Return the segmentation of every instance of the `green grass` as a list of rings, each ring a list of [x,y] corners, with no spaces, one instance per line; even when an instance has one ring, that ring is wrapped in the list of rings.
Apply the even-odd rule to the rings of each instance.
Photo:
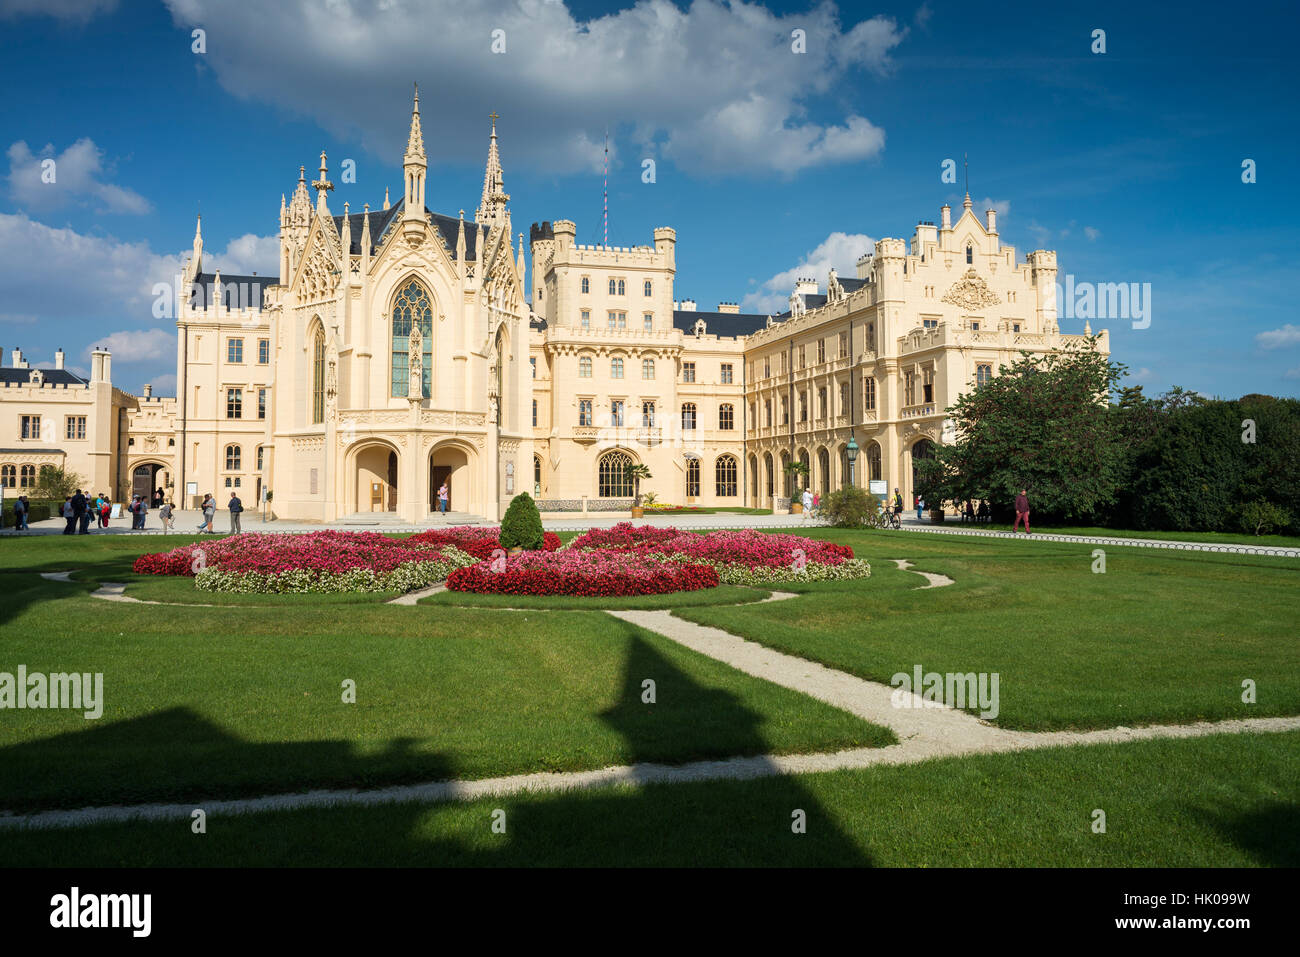
[[[1300,619],[1300,560],[1202,553],[1167,553],[1134,548],[1106,548],[1106,573],[1094,575],[1091,545],[818,529],[807,534],[850,544],[873,564],[870,582],[824,583],[790,588],[803,593],[799,599],[758,605],[683,609],[680,616],[882,683],[920,663],[925,671],[1000,674],[1000,726],[1036,730],[1103,727],[1300,713],[1300,648],[1294,623]],[[917,569],[948,574],[957,584],[939,589],[917,590],[921,577],[895,568],[890,558],[910,558]],[[1241,702],[1243,679],[1257,682],[1257,704]]]
[[[1032,527],[1038,532],[1045,533],[1117,538],[1130,538],[1198,542],[1217,544],[1243,544],[1264,547],[1280,547],[1291,548],[1300,547],[1300,536],[1280,535],[1265,535],[1257,536],[1240,532],[1208,532],[1144,531],[1098,527],[1064,526],[1057,527],[1033,523]],[[973,527],[1009,531],[1010,523]]]
[[[803,695],[750,677],[610,616],[588,612],[507,613],[489,610],[360,604],[347,607],[289,602],[277,607],[201,609],[115,603],[89,598],[90,584],[47,582],[30,572],[0,571],[0,671],[104,673],[105,710],[99,721],[66,710],[7,710],[0,714],[0,809],[13,810],[155,800],[175,800],[539,771],[588,769],[638,761],[679,762],[736,755],[885,745],[893,734]],[[343,680],[356,681],[357,704],[341,702]],[[657,703],[642,704],[642,681],[656,681]],[[29,540],[28,564],[40,566],[40,541]]]
[[[407,805],[284,812],[238,817],[209,816],[205,835],[192,835],[188,821],[94,826],[77,830],[3,833],[0,858],[11,866],[600,866],[1171,867],[1300,866],[1300,732],[1154,741],[943,760],[923,764],[751,781],[664,785],[556,795],[528,795],[430,807]],[[792,834],[791,815],[796,808],[807,812],[807,833]],[[492,812],[505,810],[506,834],[491,832]],[[1092,832],[1094,808],[1106,812],[1106,833]]]
[[[605,598],[570,596],[519,596],[445,591],[421,600],[420,604],[484,608],[533,609],[540,610],[589,610],[670,609],[711,605],[729,605],[759,601],[770,596],[770,591],[747,587],[723,585],[715,588],[658,595],[633,596],[620,598]]]

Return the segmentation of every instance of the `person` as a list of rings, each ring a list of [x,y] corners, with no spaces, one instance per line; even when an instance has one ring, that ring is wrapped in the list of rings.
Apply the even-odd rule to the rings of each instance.
[[[164,501],[164,493],[162,487],[157,487],[153,495],[152,504],[154,508],[160,508]]]
[[[134,493],[128,506],[128,510],[131,517],[131,531],[138,530],[139,526],[139,495]]]
[[[80,534],[87,534],[88,517],[87,512],[88,503],[86,497],[80,489],[76,489],[70,500],[72,507],[74,519],[72,529]]]
[[[173,506],[169,501],[165,501],[159,510],[159,515],[161,524],[164,531],[174,530]]]
[[[972,500],[967,499],[965,503],[964,520],[968,523],[974,523],[976,519],[976,512]]]
[[[803,520],[806,521],[813,507],[813,492],[809,489],[805,488],[802,494],[801,501],[803,513]]]
[[[228,507],[230,513],[231,531],[234,535],[242,532],[240,521],[241,515],[243,509],[242,503],[235,492],[232,492]]]
[[[1015,499],[1015,506],[1016,518],[1013,527],[1013,533],[1018,532],[1019,526],[1023,519],[1026,535],[1030,534],[1029,517],[1030,508],[1027,496],[1027,490],[1022,488]]]
[[[901,518],[903,510],[903,499],[900,490],[896,486],[895,490],[893,506],[894,506],[894,514]]]
[[[207,532],[215,534],[215,514],[217,507],[214,495],[208,493],[205,498],[202,507],[204,522],[200,527],[201,529],[205,527]]]
[[[924,501],[922,497],[918,495],[915,501],[917,521],[921,521],[922,519],[924,507]]]
[[[978,517],[980,522],[987,523],[990,518],[990,510],[986,499],[981,499],[978,510]]]
[[[438,490],[438,495],[440,512],[445,516],[448,506],[449,494],[448,485],[444,482]]]
[[[111,516],[112,504],[107,495],[103,494],[101,497],[101,504],[99,510],[100,528],[109,528],[109,520]]]
[[[15,531],[22,531],[27,529],[27,503],[26,496],[19,496],[16,500],[14,505]]]
[[[75,529],[75,513],[71,501],[71,496],[65,496],[65,501],[61,507],[61,513],[66,523],[63,534],[68,535],[73,534]]]

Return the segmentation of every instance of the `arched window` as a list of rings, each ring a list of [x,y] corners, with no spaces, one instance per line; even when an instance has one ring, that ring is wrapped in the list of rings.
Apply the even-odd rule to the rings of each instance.
[[[312,414],[312,424],[324,423],[325,411],[325,336],[323,327],[317,327],[313,342]]]
[[[540,457],[534,455],[533,463],[534,493],[534,497],[540,497],[542,488],[542,463]]]
[[[29,464],[21,466],[20,473],[19,488],[31,488],[35,486],[36,482],[36,467]]]
[[[780,458],[780,467],[783,480],[782,484],[783,492],[783,497],[787,498],[791,497],[792,485],[792,475],[788,468],[791,461],[790,454],[786,451],[782,451]]]
[[[652,295],[652,280],[644,280],[644,296],[648,297]]]
[[[719,409],[719,430],[734,430],[734,407],[730,404],[722,404]]]
[[[610,295],[615,295],[617,288],[617,283],[615,279],[611,278],[608,281],[608,290]]]
[[[11,465],[5,465],[0,468],[0,485],[9,488],[16,487],[17,479],[17,470],[15,466]]]
[[[773,496],[774,492],[774,469],[772,455],[768,452],[764,457],[766,480],[766,493],[769,498]]]
[[[966,250],[966,262],[968,265],[973,263],[973,244],[968,243]]]
[[[818,454],[818,467],[820,475],[819,485],[822,496],[830,493],[830,459],[828,450],[822,447]]]
[[[736,459],[728,454],[717,458],[715,466],[716,494],[719,497],[735,497],[737,493],[737,477],[738,471]]]
[[[700,461],[698,457],[690,456],[686,458],[686,497],[691,498],[698,497],[700,493],[701,476]]]
[[[231,444],[225,447],[225,469],[229,471],[239,470],[241,467],[241,446]]]
[[[617,289],[617,294],[621,296],[625,295],[625,280],[619,278]]]
[[[685,403],[682,407],[682,427],[683,431],[694,431],[696,428],[696,405],[693,403]]]
[[[260,472],[264,470],[264,464],[265,460],[264,455],[264,446],[257,446],[256,451],[256,470]]]
[[[590,291],[590,278],[585,276],[580,279],[580,292],[587,295]]]
[[[868,447],[866,451],[867,475],[869,480],[880,480],[882,477],[882,456],[880,446],[873,441]]]
[[[629,454],[619,451],[612,451],[602,456],[599,461],[598,470],[598,496],[603,497],[633,497],[633,481],[626,473],[626,468],[633,463]]]
[[[411,278],[398,291],[392,307],[391,364],[391,397],[406,398],[409,393],[409,367],[408,356],[410,336],[413,325],[418,323],[422,338],[422,371],[421,394],[425,399],[431,397],[433,324],[431,298],[421,283]]]

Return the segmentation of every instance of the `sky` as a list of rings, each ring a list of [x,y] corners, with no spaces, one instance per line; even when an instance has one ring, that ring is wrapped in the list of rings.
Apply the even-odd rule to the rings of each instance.
[[[650,244],[655,226],[673,225],[678,236],[676,294],[709,309],[726,300],[758,313],[782,311],[796,276],[856,275],[855,260],[881,237],[907,238],[946,201],[960,211],[966,176],[977,213],[995,207],[1002,242],[1019,250],[1054,249],[1077,302],[1103,283],[1129,283],[1143,309],[1104,317],[1063,310],[1062,332],[1110,329],[1112,355],[1150,395],[1177,385],[1213,396],[1300,395],[1300,246],[1294,225],[1298,74],[1289,41],[1300,24],[1294,5],[1157,4],[777,3],[464,0],[0,0],[0,346],[48,367],[58,347],[84,375],[93,346],[109,346],[117,386],[175,394],[175,322],[153,316],[154,286],[178,274],[201,211],[206,262],[227,274],[276,272],[280,194],[291,194],[301,164],[314,179],[322,149],[328,154],[334,214],[398,196],[413,82],[420,83],[429,208],[453,216],[478,206],[493,111],[516,232],[539,220],[574,219],[580,242],[601,242],[606,136],[610,244]]]

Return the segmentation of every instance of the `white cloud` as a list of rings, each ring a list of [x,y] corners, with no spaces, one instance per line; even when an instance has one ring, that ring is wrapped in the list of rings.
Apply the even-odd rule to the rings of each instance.
[[[232,94],[309,115],[336,135],[360,142],[391,161],[400,156],[406,140],[410,81],[417,78],[426,94],[425,129],[431,163],[481,161],[486,148],[486,114],[507,102],[514,105],[498,124],[507,175],[512,163],[563,172],[592,170],[601,162],[605,127],[617,136],[621,126],[690,173],[773,172],[788,174],[816,165],[862,161],[880,154],[885,132],[851,108],[836,116],[810,116],[810,105],[850,80],[861,95],[860,71],[882,76],[892,69],[891,54],[908,32],[892,18],[879,16],[845,26],[835,5],[825,1],[808,11],[778,15],[756,4],[696,0],[685,11],[669,0],[648,0],[591,20],[576,20],[564,3],[530,0],[486,0],[470,5],[452,2],[331,4],[327,12],[309,0],[268,4],[243,0],[166,0],[175,22],[186,29],[196,25],[239,42],[210,42],[203,63]],[[793,53],[791,34],[796,28],[806,32],[806,53]],[[493,31],[503,31],[505,53],[492,53]]]
[[[153,394],[156,396],[175,396],[177,378],[175,373],[167,373],[154,376],[147,381],[153,386]]]
[[[829,268],[834,267],[840,277],[855,278],[857,260],[865,253],[874,249],[875,239],[864,234],[849,234],[837,231],[831,234],[803,257],[798,265],[776,274],[762,283],[758,290],[747,294],[742,301],[742,312],[776,314],[787,310],[789,297],[797,278],[815,278],[818,282],[820,291],[824,294]]]
[[[926,30],[933,13],[928,2],[923,2],[914,15],[914,22],[921,29]]]
[[[990,197],[986,196],[983,200],[977,201],[973,201],[973,209],[982,212],[992,208],[997,215],[999,231],[1001,231],[1003,224],[1010,214],[1011,200],[994,200]]]
[[[82,356],[88,360],[93,347],[103,347],[112,353],[114,364],[148,362],[176,356],[176,329],[156,328],[118,331],[104,335],[96,335],[92,344],[85,347]]]
[[[1259,347],[1266,349],[1280,348],[1300,344],[1300,327],[1292,324],[1286,324],[1280,328],[1263,332],[1256,335],[1256,342]]]
[[[280,240],[278,235],[260,236],[249,233],[229,241],[225,251],[219,254],[211,254],[205,251],[202,264],[204,272],[211,272],[217,267],[225,275],[250,275],[255,272],[260,276],[279,275]]]
[[[1153,375],[1152,370],[1146,367],[1141,367],[1132,373],[1133,378],[1140,380],[1145,380],[1150,379]]]
[[[1099,230],[1091,226],[1084,226],[1084,233],[1089,241],[1094,241],[1098,239],[1101,234]]]
[[[1300,379],[1300,367],[1296,367],[1285,372],[1283,377],[1287,379]]]
[[[118,0],[0,0],[0,19],[14,19],[22,16],[37,15],[51,16],[64,21],[84,23],[101,13],[110,11],[116,8]]]
[[[8,177],[10,197],[18,204],[28,209],[54,208],[85,199],[97,200],[101,206],[101,211],[138,214],[147,212],[153,207],[144,197],[132,190],[102,180],[103,175],[113,172],[104,168],[102,161],[103,153],[91,139],[82,137],[57,156],[53,144],[48,144],[35,154],[24,140],[15,142],[6,150],[10,165]]]

